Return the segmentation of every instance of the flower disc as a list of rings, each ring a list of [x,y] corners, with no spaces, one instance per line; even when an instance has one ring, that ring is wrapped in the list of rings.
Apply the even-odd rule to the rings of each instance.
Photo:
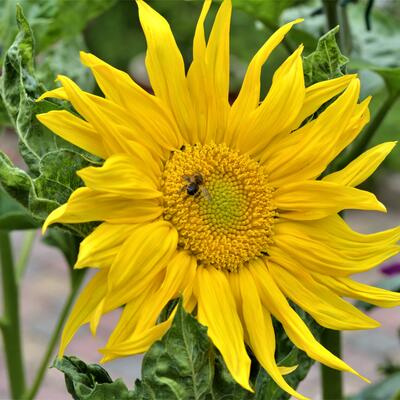
[[[163,176],[163,188],[165,204],[165,213],[164,218],[170,220],[179,233],[181,247],[190,251],[203,263],[222,270],[234,271],[250,260],[267,252],[269,245],[272,241],[274,219],[276,212],[272,199],[273,188],[269,185],[266,173],[258,163],[246,155],[242,155],[223,144],[183,146],[181,151],[173,152],[166,164]]]

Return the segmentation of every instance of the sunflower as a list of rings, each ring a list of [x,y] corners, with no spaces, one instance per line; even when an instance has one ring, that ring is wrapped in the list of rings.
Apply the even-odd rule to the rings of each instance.
[[[93,73],[105,97],[99,97],[83,91],[66,76],[58,76],[61,87],[43,94],[39,100],[50,97],[68,100],[79,115],[61,109],[36,116],[42,123],[62,138],[105,160],[102,166],[82,168],[78,173],[85,185],[73,192],[67,202],[49,215],[43,229],[54,223],[102,222],[82,242],[75,268],[92,267],[99,269],[81,293],[63,331],[60,356],[80,326],[88,322],[94,335],[102,315],[123,306],[121,317],[103,351],[104,361],[144,352],[169,329],[174,313],[164,322],[157,322],[161,311],[170,300],[182,296],[185,309],[195,315],[200,323],[208,327],[208,335],[219,350],[231,374],[238,383],[249,390],[250,359],[246,347],[250,348],[261,365],[282,389],[299,399],[306,399],[288,385],[282,376],[294,369],[289,366],[278,366],[274,357],[275,343],[272,316],[281,323],[291,341],[312,358],[330,367],[360,375],[320,344],[288,302],[296,303],[324,327],[337,330],[374,328],[380,325],[341,297],[346,296],[384,307],[400,305],[400,295],[353,281],[349,276],[370,269],[399,252],[400,228],[367,235],[354,232],[337,213],[345,209],[386,211],[373,194],[355,187],[371,175],[396,143],[390,142],[373,147],[340,171],[321,177],[324,170],[339,153],[356,138],[369,119],[368,98],[359,103],[360,82],[354,74],[304,87],[301,46],[275,71],[269,93],[260,101],[260,76],[262,67],[271,53],[298,20],[282,26],[265,43],[250,62],[239,93],[232,105],[228,102],[229,82],[229,32],[232,1],[224,0],[217,13],[209,38],[205,39],[204,24],[211,2],[205,0],[194,35],[193,60],[186,74],[184,63],[167,21],[142,0],[137,0],[141,24],[147,40],[146,65],[154,95],[145,91],[124,72],[116,69],[91,54],[81,52],[81,60]],[[309,118],[327,102],[328,106],[313,121]]]

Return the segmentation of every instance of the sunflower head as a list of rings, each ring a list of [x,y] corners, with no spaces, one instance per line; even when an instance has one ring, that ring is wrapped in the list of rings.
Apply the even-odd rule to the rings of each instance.
[[[250,62],[237,98],[229,104],[229,34],[231,0],[222,1],[207,41],[204,32],[204,22],[212,1],[205,1],[196,28],[193,45],[193,60],[187,72],[167,21],[142,0],[137,0],[140,19],[147,41],[146,65],[154,95],[145,91],[127,74],[112,67],[91,54],[81,53],[82,62],[91,69],[105,97],[95,96],[83,91],[67,77],[59,76],[61,87],[43,94],[40,99],[54,97],[70,101],[76,113],[58,110],[38,115],[39,120],[58,135],[105,160],[101,167],[90,167],[77,171],[85,185],[73,192],[67,203],[52,212],[44,224],[100,221],[100,225],[82,241],[76,268],[93,267],[99,270],[80,295],[65,327],[60,350],[61,354],[79,327],[88,322],[94,333],[102,315],[122,306],[125,310],[102,352],[105,360],[144,352],[169,329],[174,312],[166,322],[158,323],[159,314],[170,300],[182,296],[184,307],[208,327],[208,335],[221,353],[230,372],[236,381],[249,390],[250,361],[246,346],[250,348],[260,364],[280,387],[298,399],[306,399],[287,384],[283,376],[293,370],[292,366],[278,365],[275,359],[275,339],[272,316],[281,323],[291,341],[311,357],[333,368],[359,374],[320,344],[291,306],[288,299],[297,304],[323,326],[332,329],[369,329],[379,325],[341,297],[351,297],[386,307],[400,304],[400,295],[354,282],[349,275],[368,270],[398,252],[399,227],[367,236],[353,231],[337,213],[347,209],[386,211],[372,193],[355,188],[371,175],[395,144],[385,143],[369,150],[341,170],[322,177],[325,169],[358,135],[369,119],[368,99],[359,103],[360,82],[355,75],[347,75],[305,87],[300,46],[275,72],[267,95],[260,99],[260,76],[263,65],[297,20],[283,26],[268,39]],[[317,118],[309,120],[324,105]]]

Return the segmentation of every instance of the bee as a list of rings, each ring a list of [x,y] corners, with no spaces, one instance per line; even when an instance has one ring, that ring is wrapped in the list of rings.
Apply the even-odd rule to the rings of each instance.
[[[183,179],[188,183],[182,189],[182,190],[186,189],[186,193],[191,196],[199,196],[201,193],[209,202],[211,199],[211,197],[208,191],[205,187],[204,184],[204,180],[203,176],[199,173],[196,173],[196,174],[188,176],[188,175],[183,176]]]

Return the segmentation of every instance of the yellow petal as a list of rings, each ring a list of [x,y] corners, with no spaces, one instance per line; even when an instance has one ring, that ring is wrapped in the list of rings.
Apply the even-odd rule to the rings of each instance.
[[[367,259],[384,254],[389,250],[394,248],[398,248],[397,244],[400,239],[400,227],[396,227],[391,229],[371,234],[363,234],[353,231],[339,215],[333,215],[320,220],[295,222],[297,221],[282,220],[275,226],[275,232],[281,239],[287,236],[293,236],[302,237],[311,242],[317,241],[347,257],[358,260]]]
[[[196,120],[189,94],[187,83],[185,76],[185,69],[182,56],[177,46],[169,25],[165,19],[142,0],[137,0],[139,12],[139,17],[147,42],[146,65],[147,70],[152,87],[157,97],[161,99],[169,106],[173,113],[183,136],[188,140],[193,136],[192,132],[196,130]]]
[[[306,88],[304,102],[303,106],[294,123],[292,128],[294,129],[298,128],[303,121],[314,113],[325,103],[343,91],[356,76],[355,74],[350,74],[334,79],[332,79],[316,83]]]
[[[80,52],[82,62],[91,69],[101,89],[107,98],[127,110],[134,118],[138,126],[137,129],[149,136],[157,143],[161,144],[165,147],[172,146],[179,148],[182,142],[178,127],[171,112],[160,99],[150,94],[134,82],[128,74],[111,66],[90,53]]]
[[[286,185],[277,189],[274,196],[275,201],[282,217],[297,220],[305,220],[320,219],[330,215],[335,214],[345,209],[372,210],[386,212],[385,206],[377,200],[374,194],[361,190],[346,186],[342,186],[333,182],[317,181],[305,181]]]
[[[265,149],[270,141],[277,135],[291,126],[294,120],[301,109],[304,99],[305,94],[304,79],[301,55],[304,47],[300,46],[278,69],[274,74],[271,87],[265,99],[253,113],[245,131],[238,133],[237,148],[244,152],[249,152],[253,155],[257,155]]]
[[[331,161],[338,153],[339,148],[337,143],[342,141],[342,137],[353,124],[352,119],[356,112],[360,88],[359,79],[353,79],[344,93],[313,121],[291,134],[286,134],[285,138],[278,136],[276,141],[264,149],[260,162],[265,165],[269,173],[269,178],[274,185],[280,186],[286,183],[318,177],[326,168]]]
[[[80,243],[80,247],[77,261],[74,268],[90,267],[103,268],[110,267],[121,247],[123,243],[136,227],[136,225],[102,223]]]
[[[317,283],[300,265],[286,256],[281,262],[281,267],[270,261],[267,264],[271,274],[284,294],[312,316],[320,325],[330,329],[343,330],[371,329],[381,326],[378,322],[368,317],[355,307],[341,298],[322,284]]]
[[[89,188],[83,187],[74,191],[70,197],[67,203],[54,210],[47,218],[42,229],[44,233],[49,225],[55,223],[77,223],[95,221],[104,221],[117,224],[130,224],[141,223],[154,220],[162,214],[162,209],[154,200],[142,200],[124,199],[111,194],[97,192]]]
[[[64,139],[89,152],[101,158],[106,158],[109,154],[102,141],[101,135],[88,123],[80,118],[65,110],[55,110],[42,114],[37,114],[36,116],[39,121],[49,129]]]
[[[76,332],[81,326],[89,321],[92,314],[106,293],[107,285],[107,277],[108,271],[107,269],[103,269],[96,274],[82,291],[77,300],[72,310],[64,327],[61,339],[61,342],[58,356],[62,357],[67,346]]]
[[[353,245],[354,251],[350,252],[346,251],[341,245],[337,246],[334,238],[330,237],[331,241],[324,239],[325,230],[316,230],[315,236],[310,234],[307,230],[296,227],[289,223],[278,223],[275,228],[276,232],[274,236],[275,246],[271,246],[269,253],[274,260],[280,260],[287,255],[296,260],[306,269],[310,271],[320,272],[337,276],[347,276],[351,274],[368,270],[374,267],[399,252],[400,247],[396,244],[383,246],[358,246],[355,241]],[[351,242],[347,242],[347,247],[351,248]]]
[[[130,198],[139,200],[154,199],[161,197],[162,193],[158,189],[154,183],[142,169],[137,167],[135,161],[131,156],[124,154],[115,154],[108,158],[101,167],[89,167],[79,170],[77,174],[81,177],[87,187],[100,192],[105,192],[126,198]]]
[[[174,256],[169,262],[166,268],[164,281],[158,291],[151,297],[151,301],[147,301],[140,312],[141,316],[136,327],[137,331],[148,329],[153,326],[154,326],[162,310],[171,299],[179,297],[182,293],[187,285],[192,285],[195,277],[197,264],[195,258],[185,251],[175,252]]]
[[[290,306],[270,274],[265,264],[261,260],[257,260],[252,263],[250,270],[258,287],[260,297],[264,305],[282,324],[286,333],[292,342],[299,348],[306,352],[312,358],[332,368],[350,372],[369,382],[369,381],[358,373],[344,362],[324,348],[315,338],[302,320]]]
[[[339,184],[353,187],[357,186],[363,182],[369,177],[370,177],[391,151],[393,149],[397,142],[386,142],[369,149],[354,160],[341,170],[328,175],[323,178],[324,181],[335,182]]]
[[[159,273],[139,295],[135,297],[124,306],[121,316],[108,341],[105,347],[108,348],[112,348],[116,346],[120,343],[126,342],[128,339],[141,336],[142,332],[147,330],[153,326],[153,325],[144,330],[138,331],[137,327],[141,317],[143,316],[142,310],[149,301],[160,288],[164,278],[163,274]],[[102,311],[110,310],[110,303],[107,303]],[[92,323],[96,326],[96,320]]]
[[[98,307],[91,321],[91,327],[92,331],[96,331],[100,318],[107,310],[111,310],[130,302],[136,297],[141,295],[160,275],[176,251],[178,236],[176,230],[166,221],[158,220],[158,221],[137,227],[122,246],[110,269],[108,277],[108,284],[107,293],[103,301]]]
[[[398,306],[400,305],[400,293],[394,292],[380,288],[370,286],[350,279],[345,277],[334,277],[313,273],[316,279],[328,287],[333,291],[339,294],[339,295],[349,297],[363,301],[377,306],[386,308]]]
[[[98,350],[105,355],[101,361],[102,363],[110,361],[116,358],[142,353],[146,352],[153,343],[161,338],[171,326],[172,319],[168,319],[168,320],[136,335],[134,338],[117,344],[113,347],[108,347]]]
[[[212,28],[207,46],[205,45],[204,25],[204,21],[212,1],[207,1],[203,3],[203,7],[196,28],[193,47],[193,61],[189,69],[187,79],[191,98],[198,116],[199,122],[198,141],[201,143],[209,143],[212,141],[216,143],[223,143],[226,132],[227,120],[230,106],[228,101],[229,89],[229,34],[231,11],[231,0],[224,0],[218,11]]]
[[[263,309],[256,285],[252,276],[247,268],[242,268],[239,273],[239,279],[241,291],[243,315],[249,337],[249,343],[255,356],[262,366],[275,382],[284,390],[298,399],[308,399],[292,389],[283,378],[275,360],[275,336],[271,317],[269,312]]]
[[[38,102],[48,98],[55,98],[63,100],[69,100],[68,96],[64,88],[62,87],[61,87],[48,91],[44,92],[36,101]]]
[[[243,330],[236,309],[235,301],[232,294],[230,286],[224,273],[213,268],[207,269],[200,267],[197,271],[195,289],[195,293],[198,299],[198,319],[200,323],[208,327],[208,333],[214,344],[220,351],[227,367],[234,379],[247,390],[252,391],[249,382],[250,367],[251,361],[247,354],[244,344]]]
[[[229,117],[229,130],[231,135],[234,135],[238,131],[239,127],[245,128],[247,126],[243,122],[247,120],[247,116],[259,105],[260,97],[260,84],[262,67],[274,49],[279,45],[286,35],[294,25],[303,21],[303,19],[297,19],[284,25],[275,31],[255,55],[249,64],[239,93],[234,103],[233,103]]]
[[[152,223],[146,224],[139,226],[125,242],[122,247],[110,270],[109,276],[109,291],[118,291],[118,288],[129,285],[138,295],[145,286],[158,272],[162,268],[168,264],[171,258],[176,251],[178,239],[178,234],[174,227],[169,223],[163,220],[159,220]]]

